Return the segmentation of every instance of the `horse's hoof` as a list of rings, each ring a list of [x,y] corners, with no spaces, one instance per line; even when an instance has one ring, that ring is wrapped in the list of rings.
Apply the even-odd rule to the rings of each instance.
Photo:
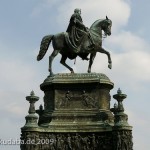
[[[37,57],[37,61],[40,61],[41,60],[39,54]]]
[[[55,75],[52,73],[50,73],[49,77],[53,77]]]
[[[71,74],[74,74],[74,71],[71,71]]]
[[[112,65],[110,63],[108,66],[109,69],[112,69]]]
[[[54,76],[53,71],[52,73],[51,69],[47,70],[51,73],[50,74],[49,76]]]
[[[90,73],[92,72],[88,70],[87,72]]]

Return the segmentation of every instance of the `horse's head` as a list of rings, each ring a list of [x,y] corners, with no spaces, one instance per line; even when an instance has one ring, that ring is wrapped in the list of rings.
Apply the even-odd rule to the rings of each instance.
[[[98,32],[99,30],[99,28],[104,31],[105,35],[108,36],[106,35],[111,35],[111,31],[112,21],[109,19],[108,18],[106,15],[106,19],[102,20],[100,20],[100,19],[94,22],[90,28],[90,29],[94,30]]]
[[[106,15],[106,20],[105,18],[102,22],[102,27],[101,25],[103,32],[104,30],[105,35],[109,35],[110,36],[111,35],[111,31],[112,21],[109,19],[108,18]]]

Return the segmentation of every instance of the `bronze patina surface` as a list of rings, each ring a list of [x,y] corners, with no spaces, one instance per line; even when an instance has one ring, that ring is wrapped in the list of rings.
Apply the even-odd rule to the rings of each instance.
[[[49,71],[51,76],[53,75],[52,66],[52,62],[59,52],[62,56],[60,63],[70,70],[73,74],[75,70],[65,63],[67,58],[71,59],[71,60],[76,58],[78,56],[82,58],[84,60],[89,60],[88,73],[90,73],[93,62],[97,52],[103,53],[107,55],[108,57],[108,66],[111,70],[112,66],[112,63],[110,53],[102,47],[102,41],[103,35],[102,37],[102,32],[103,30],[106,38],[107,34],[109,37],[111,34],[111,30],[112,22],[106,15],[106,19],[99,19],[94,22],[89,29],[83,24],[81,16],[81,9],[75,9],[74,13],[71,17],[67,32],[64,32],[53,35],[50,35],[44,36],[41,42],[40,50],[38,55],[37,58],[38,61],[42,59],[46,53],[51,42],[52,42],[53,48],[54,49],[52,53],[49,58]],[[90,54],[90,58],[88,58],[89,53]]]

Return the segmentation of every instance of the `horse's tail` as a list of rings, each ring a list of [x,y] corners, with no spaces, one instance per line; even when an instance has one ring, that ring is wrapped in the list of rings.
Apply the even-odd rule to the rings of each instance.
[[[39,61],[44,57],[47,51],[51,41],[54,35],[46,35],[48,36],[44,36],[41,42],[39,54],[38,53],[37,60]]]

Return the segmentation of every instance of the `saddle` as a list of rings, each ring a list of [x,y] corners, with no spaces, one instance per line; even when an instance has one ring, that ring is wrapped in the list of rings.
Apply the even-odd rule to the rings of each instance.
[[[89,44],[90,46],[90,42],[88,36],[89,33],[86,32],[82,30],[78,29],[75,27],[74,26],[71,32],[71,33],[66,32],[64,35],[65,35],[65,39],[68,47],[75,53],[83,53],[81,52],[85,53],[83,52],[85,51],[81,50],[81,46],[83,46],[83,43],[84,45],[85,43],[87,48]]]

